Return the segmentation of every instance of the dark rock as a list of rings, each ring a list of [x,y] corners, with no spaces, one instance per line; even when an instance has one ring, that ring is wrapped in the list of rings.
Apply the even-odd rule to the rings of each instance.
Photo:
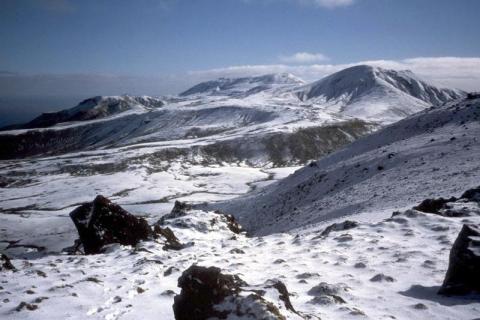
[[[317,285],[311,288],[307,293],[309,295],[314,296],[314,298],[308,302],[312,304],[317,304],[326,305],[336,303],[345,303],[345,301],[339,294],[342,292],[346,292],[348,288],[341,284],[329,284],[325,282],[322,282]]]
[[[290,295],[284,283],[278,280],[270,280],[268,286],[267,284],[267,288],[271,287],[275,288],[278,292],[279,294],[279,298],[284,304],[287,309],[295,313],[297,313],[290,301]]]
[[[472,293],[480,293],[480,229],[478,226],[464,224],[459,234],[451,249],[449,259],[449,266],[443,283],[438,294],[449,295],[460,295]]]
[[[14,309],[18,312],[24,309],[24,308],[30,311],[34,311],[34,310],[38,309],[38,305],[34,304],[27,303],[23,301]]]
[[[162,216],[156,224],[161,225],[163,225],[167,219],[168,220],[178,218],[186,215],[188,211],[192,209],[191,205],[185,202],[183,202],[176,200],[173,208],[170,213],[163,216]]]
[[[440,198],[436,199],[426,199],[423,201],[417,206],[412,209],[414,209],[422,212],[429,213],[439,214],[439,210],[448,208],[446,205],[447,203],[456,201],[457,200],[454,196],[449,199]]]
[[[175,295],[175,292],[172,290],[166,290],[162,292],[161,295],[164,296],[171,296]]]
[[[15,182],[15,180],[7,177],[1,176],[0,177],[0,188],[6,188],[6,187],[14,182]]]
[[[425,310],[429,308],[424,304],[422,303],[418,303],[414,305],[413,304],[413,308],[419,310]]]
[[[366,264],[362,262],[357,262],[359,263],[355,263],[354,268],[366,268]]]
[[[337,242],[348,242],[353,240],[353,239],[352,235],[348,234],[343,234],[339,236],[334,238]]]
[[[307,302],[311,304],[322,305],[341,304],[347,303],[346,302],[342,297],[335,295],[319,295],[321,296],[316,296]]]
[[[334,295],[338,294],[342,291],[346,291],[346,288],[340,285],[336,285],[327,283],[326,282],[322,282],[317,285],[311,288],[307,293],[309,295],[315,296],[326,295]]]
[[[209,267],[209,268],[193,265],[181,274],[183,275],[178,279],[178,286],[182,289],[180,294],[174,297],[173,311],[177,320],[195,320],[206,319],[213,317],[224,318],[221,312],[214,310],[214,305],[219,304],[228,296],[234,295],[240,292],[240,286],[245,284],[239,277],[231,275],[222,274],[220,269],[215,267]]]
[[[298,279],[307,279],[313,277],[318,277],[319,275],[318,273],[314,273],[304,272],[306,273],[302,273],[295,276]]]
[[[13,264],[12,264],[10,259],[6,255],[2,253],[1,255],[0,253],[0,271],[4,271],[8,270],[12,271],[16,271],[16,269]]]
[[[313,238],[313,239],[324,238],[328,236],[331,232],[341,231],[348,230],[354,228],[358,226],[358,222],[354,221],[347,220],[340,223],[335,223],[329,226],[318,236]]]
[[[382,273],[376,275],[369,280],[372,282],[393,282],[396,280],[393,277],[385,275]]]
[[[182,244],[169,227],[162,228],[158,224],[154,226],[154,236],[156,237],[161,236],[166,239],[166,243],[163,247],[164,250],[180,250],[185,248],[189,246],[191,246],[191,244]]]
[[[475,213],[471,210],[466,209],[468,208],[465,208],[461,209],[447,209],[442,211],[441,214],[442,216],[449,217],[466,217],[470,216]]]
[[[47,275],[44,271],[38,270],[33,271],[39,276],[45,278],[47,277]]]
[[[235,254],[244,254],[246,253],[242,250],[238,248],[233,248],[235,249],[231,249],[230,252],[230,253]]]
[[[170,275],[174,272],[179,271],[176,267],[172,266],[171,265],[168,269],[167,267],[167,270],[165,270],[163,275],[166,277]]]
[[[146,240],[152,235],[152,231],[146,220],[132,215],[116,204],[104,197],[100,195],[95,198],[93,202],[84,204],[73,211],[69,214],[77,229],[85,254],[95,254],[100,253],[105,245],[116,243],[134,246],[141,240]]]
[[[479,187],[467,190],[467,191],[462,194],[461,199],[466,199],[470,201],[473,201],[480,202],[480,185]]]
[[[467,98],[467,100],[471,100],[480,98],[480,93],[476,92],[470,92],[468,93],[467,94],[466,100]]]
[[[228,226],[229,230],[237,234],[239,234],[244,231],[243,227],[237,222],[233,215],[228,214],[218,210],[214,212],[217,214],[223,215],[226,219],[227,223],[227,228]]]
[[[265,300],[262,296],[260,290],[249,290],[250,294],[240,294],[243,290],[241,288],[248,285],[237,276],[222,274],[220,269],[215,267],[202,267],[193,265],[182,274],[178,281],[178,286],[182,289],[180,294],[174,297],[173,309],[176,320],[193,320],[238,318],[259,319],[271,319],[284,320],[286,319],[275,305]],[[275,288],[279,293],[279,298],[284,302],[287,309],[291,307],[293,311],[286,288],[279,282],[270,282],[269,286]]]

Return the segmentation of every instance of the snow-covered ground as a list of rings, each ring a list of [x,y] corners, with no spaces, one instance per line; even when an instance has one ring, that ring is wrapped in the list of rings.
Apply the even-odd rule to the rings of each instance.
[[[74,256],[56,253],[34,259],[13,259],[18,272],[0,272],[0,316],[5,319],[173,319],[173,295],[178,294],[177,279],[191,264],[220,267],[223,272],[238,275],[250,285],[260,284],[270,279],[278,279],[285,283],[290,293],[293,306],[297,311],[326,319],[471,319],[478,316],[480,305],[478,297],[456,298],[436,295],[447,267],[450,248],[463,222],[480,223],[480,207],[474,203],[458,203],[457,207],[469,206],[477,215],[465,218],[448,218],[416,211],[410,211],[376,223],[363,223],[352,229],[334,232],[326,236],[320,236],[327,224],[321,224],[309,229],[260,237],[249,237],[232,233],[219,215],[212,212],[192,211],[186,216],[172,220],[168,224],[182,242],[195,241],[194,246],[178,251],[163,251],[162,242],[146,241],[134,248],[112,245],[105,254],[86,256]],[[22,301],[37,309],[30,311],[26,306],[16,311]]]
[[[258,234],[269,234],[330,219],[360,214],[367,219],[398,210],[427,198],[458,196],[466,190],[480,184],[480,98],[471,100],[458,100],[423,111],[358,140],[339,151],[307,166],[289,177],[269,187],[243,197],[215,206],[236,214],[240,221]]]
[[[392,74],[380,69],[363,68],[351,71],[361,80],[358,88],[329,100],[330,90],[322,91],[328,81],[307,85],[292,76],[243,78],[239,80],[225,79],[203,84],[177,97],[155,100],[145,97],[127,98],[139,102],[160,103],[151,108],[130,108],[98,119],[61,123],[48,129],[9,131],[0,135],[6,139],[34,132],[76,132],[83,145],[74,152],[32,158],[0,160],[0,251],[10,256],[17,272],[0,271],[0,319],[173,319],[173,296],[178,293],[177,280],[182,272],[193,264],[219,267],[226,273],[238,275],[252,286],[277,278],[286,284],[296,311],[326,319],[472,319],[478,317],[480,306],[479,298],[446,298],[436,294],[445,274],[450,248],[463,223],[480,223],[479,203],[457,202],[454,207],[466,207],[471,216],[456,218],[410,211],[391,217],[393,211],[411,208],[425,198],[458,196],[467,189],[480,185],[480,100],[460,100],[423,111],[355,142],[344,149],[301,168],[297,157],[286,157],[282,167],[265,156],[258,139],[267,145],[299,144],[308,141],[311,147],[330,144],[328,152],[358,137],[346,127],[334,127],[336,134],[320,140],[328,131],[300,131],[306,128],[323,128],[353,119],[350,112],[370,99],[369,110],[358,109],[368,119],[377,96],[382,106],[378,124],[366,123],[359,135],[363,135],[412,112],[427,108],[432,102],[463,94],[455,91],[436,91],[408,73]],[[162,239],[142,242],[136,248],[111,245],[105,253],[88,256],[66,254],[61,250],[72,245],[78,234],[68,214],[82,203],[90,201],[100,193],[135,215],[145,217],[151,225],[171,210],[176,200],[195,203],[197,207],[185,216],[166,222],[182,243],[195,242],[193,246],[177,251],[164,251]],[[251,236],[233,234],[227,227],[223,216],[211,211],[212,205],[235,215],[247,228]],[[347,219],[361,221],[357,227],[320,236],[327,225]],[[369,90],[373,71],[375,86],[395,91],[394,100],[388,100]],[[392,109],[392,104],[399,96],[412,107],[401,114]],[[232,150],[242,150],[246,157],[232,156]],[[289,319],[299,318],[280,308]],[[59,139],[57,145],[67,144],[72,141]],[[285,134],[272,140],[270,135],[279,133]],[[306,152],[301,147],[288,152]]]

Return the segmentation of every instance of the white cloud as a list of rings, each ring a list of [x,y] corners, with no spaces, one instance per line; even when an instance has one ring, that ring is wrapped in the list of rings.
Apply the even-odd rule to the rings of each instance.
[[[221,77],[234,77],[256,75],[271,73],[289,72],[308,81],[314,81],[320,79],[325,76],[352,66],[362,64],[367,64],[389,69],[402,70],[408,69],[414,72],[420,77],[437,85],[462,89],[472,91],[480,90],[480,57],[420,57],[400,60],[381,60],[361,61],[353,63],[343,64],[323,64],[301,65],[276,64],[268,65],[249,65],[235,66],[199,71],[188,72],[188,76],[189,80],[197,79],[199,81]]]
[[[281,64],[233,66],[222,68],[187,72],[170,75],[148,76],[109,75],[103,74],[51,74],[31,75],[5,71],[0,71],[0,96],[37,96],[48,95],[89,97],[95,95],[137,94],[156,95],[178,93],[200,82],[221,77],[236,77],[286,72],[291,73],[308,81],[314,81],[345,68],[361,64],[368,64],[390,69],[402,70],[409,69],[425,80],[448,87],[458,88],[470,91],[480,91],[480,57],[463,58],[457,57],[420,57],[400,60],[382,60],[362,61],[345,64],[327,64],[295,65]]]
[[[280,56],[280,61],[285,62],[283,63],[300,64],[309,64],[321,62],[329,60],[329,58],[323,54],[319,53],[298,52],[292,55],[286,56]]]
[[[323,7],[330,8],[342,7],[352,5],[354,2],[354,0],[296,0],[303,3],[311,4]]]
[[[286,2],[295,3],[300,5],[307,6],[321,7],[330,9],[349,6],[355,3],[358,0],[241,0],[242,2],[247,3],[253,3],[261,1],[268,4],[282,2]]]

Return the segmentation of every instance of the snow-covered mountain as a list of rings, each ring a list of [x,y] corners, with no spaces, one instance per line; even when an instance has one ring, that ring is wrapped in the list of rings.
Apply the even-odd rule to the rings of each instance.
[[[22,125],[14,125],[3,128],[3,130],[24,129],[39,128],[50,127],[60,123],[82,121],[100,119],[113,116],[120,114],[125,115],[129,113],[141,112],[162,107],[165,103],[161,99],[147,96],[131,96],[125,95],[123,96],[98,96],[84,100],[76,106],[72,108],[63,110],[58,112],[44,113],[27,123]]]
[[[181,93],[180,96],[186,96],[206,94],[217,95],[246,96],[267,90],[273,89],[295,87],[306,83],[303,80],[289,73],[282,73],[280,74],[270,74],[261,76],[237,78],[221,78],[216,80],[203,82]]]
[[[174,148],[195,157],[207,158],[211,161],[247,161],[251,163],[283,165],[290,163],[303,163],[332,151],[345,144],[386,124],[390,123],[429,106],[462,96],[463,92],[446,89],[438,89],[419,80],[411,73],[391,71],[365,66],[360,66],[344,70],[312,84],[308,85],[291,74],[278,74],[232,79],[224,78],[199,84],[177,96],[156,98],[124,96],[112,97],[97,97],[85,100],[75,107],[55,113],[44,114],[24,125],[16,126],[16,130],[0,132],[0,141],[4,147],[0,151],[0,159],[121,147],[148,143],[163,149]]]
[[[448,101],[462,97],[465,93],[459,90],[446,89],[436,87],[420,79],[410,71],[396,71],[365,65],[360,65],[343,70],[318,81],[307,85],[297,90],[296,93],[300,100],[329,105],[329,109],[347,115],[360,118],[385,122],[392,122],[424,109],[429,106],[442,104]]]
[[[289,177],[256,193],[217,206],[234,215],[245,225],[257,234],[266,234],[283,231],[318,222],[361,213],[372,220],[372,212],[391,212],[420,201],[425,198],[456,195],[471,187],[478,186],[480,178],[480,98],[451,102],[439,107],[433,107],[409,117],[350,144],[346,148],[312,163]]]
[[[471,250],[467,257],[478,262],[478,236],[455,241],[464,224],[480,224],[480,189],[473,190],[480,182],[480,96],[474,95],[430,107],[363,138],[359,138],[385,125],[347,116],[332,109],[331,104],[299,99],[296,93],[306,85],[277,85],[248,94],[238,94],[241,89],[200,93],[182,97],[161,98],[162,105],[148,107],[146,102],[132,102],[134,106],[104,117],[64,122],[46,128],[9,131],[0,134],[0,156],[15,159],[0,160],[0,319],[176,319],[189,319],[190,312],[203,303],[210,315],[246,320],[257,319],[475,319],[480,308],[477,296],[438,296],[450,261],[459,260],[451,248]],[[477,285],[476,270],[461,275],[467,288]],[[299,169],[298,163],[333,152],[355,140],[345,148]],[[220,208],[237,216],[248,232],[243,232],[233,217],[214,209]],[[83,255],[88,247],[97,249],[93,255]],[[454,271],[450,288],[457,288]],[[423,200],[440,196],[446,199]]]

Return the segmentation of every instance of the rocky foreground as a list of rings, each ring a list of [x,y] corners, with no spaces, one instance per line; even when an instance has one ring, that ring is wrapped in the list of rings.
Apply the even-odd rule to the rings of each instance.
[[[480,249],[480,188],[467,191],[460,198],[440,199],[427,199],[412,209],[393,213],[391,218],[375,223],[362,223],[346,221],[262,237],[249,237],[232,216],[219,212],[193,210],[189,205],[178,203],[169,215],[150,225],[143,218],[132,215],[102,196],[75,209],[70,215],[80,234],[75,246],[32,260],[10,259],[3,254],[0,263],[0,315],[2,319],[83,319],[87,318],[104,319],[320,319],[474,319],[480,310],[480,286],[478,281]]]

